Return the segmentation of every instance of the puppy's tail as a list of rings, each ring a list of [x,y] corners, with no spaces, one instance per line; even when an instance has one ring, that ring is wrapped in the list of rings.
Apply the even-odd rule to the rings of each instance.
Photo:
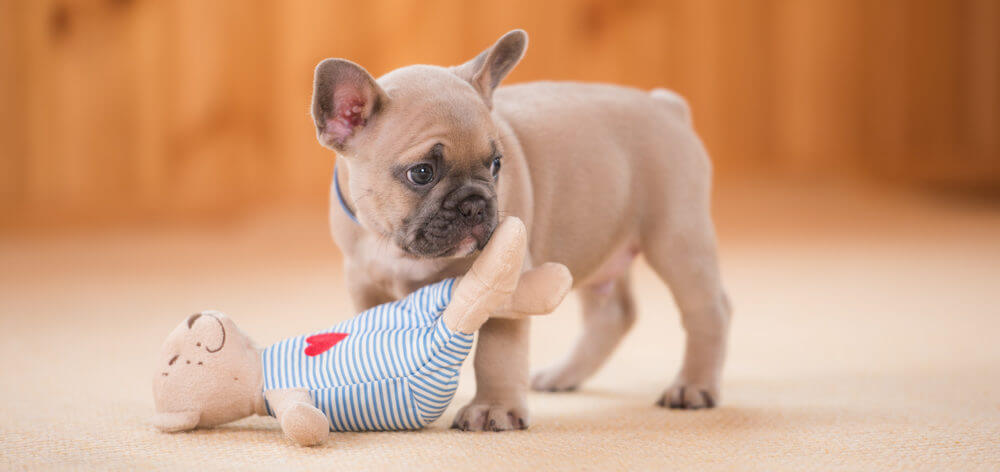
[[[662,88],[655,88],[649,94],[656,100],[666,105],[669,110],[688,124],[692,122],[690,109],[686,100],[680,95],[670,90]]]

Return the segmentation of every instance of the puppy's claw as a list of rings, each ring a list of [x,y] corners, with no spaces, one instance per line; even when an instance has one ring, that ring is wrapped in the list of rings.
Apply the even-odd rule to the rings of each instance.
[[[471,403],[462,408],[456,416],[453,424],[460,424],[464,427],[458,428],[464,431],[492,431],[496,432],[527,428],[528,423],[524,409],[520,407],[508,407],[503,405]]]
[[[718,389],[712,386],[690,385],[678,382],[673,386],[665,391],[656,404],[660,407],[675,409],[695,410],[715,407]]]
[[[701,394],[704,400],[706,408],[714,408],[715,406],[715,402],[712,396],[709,392],[702,390]]]
[[[675,398],[671,398],[669,407],[672,409],[680,409],[684,408],[683,398],[684,398],[685,387],[680,385],[679,390],[679,395]]]

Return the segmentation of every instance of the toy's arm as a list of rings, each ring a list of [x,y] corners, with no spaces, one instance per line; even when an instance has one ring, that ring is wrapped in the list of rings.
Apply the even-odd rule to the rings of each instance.
[[[320,444],[325,441],[329,434],[330,425],[329,420],[323,412],[314,406],[312,397],[309,391],[304,389],[277,389],[265,391],[265,396],[270,407],[279,421],[283,431],[288,438],[302,446],[311,446]]]
[[[567,268],[560,264],[549,263],[530,270],[521,276],[520,271],[526,251],[526,230],[522,222],[516,217],[507,217],[494,232],[488,244],[467,273],[455,285],[451,301],[442,316],[447,327],[452,330],[467,333],[475,332],[490,316],[514,318],[526,314],[539,314],[551,312],[565,296],[572,284],[572,278]]]

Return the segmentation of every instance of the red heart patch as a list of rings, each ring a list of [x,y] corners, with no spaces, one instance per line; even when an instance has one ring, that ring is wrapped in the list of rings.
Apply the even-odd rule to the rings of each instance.
[[[309,345],[304,349],[304,353],[308,356],[317,356],[327,351],[348,336],[348,333],[332,333],[325,333],[311,336],[305,339]]]

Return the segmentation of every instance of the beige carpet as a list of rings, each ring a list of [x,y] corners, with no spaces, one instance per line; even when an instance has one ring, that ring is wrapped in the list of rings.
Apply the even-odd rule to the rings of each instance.
[[[736,309],[721,408],[692,412],[660,410],[652,405],[678,365],[682,336],[670,297],[645,265],[635,267],[641,320],[606,367],[577,393],[530,395],[534,426],[527,432],[467,434],[446,429],[457,408],[470,398],[473,385],[469,361],[457,399],[442,419],[427,431],[398,433],[336,434],[323,448],[305,449],[290,446],[270,418],[254,418],[213,430],[167,436],[151,429],[150,369],[163,336],[186,314],[211,307],[227,311],[261,343],[323,327],[349,315],[337,253],[327,238],[321,212],[281,213],[187,228],[150,228],[47,236],[7,235],[0,243],[0,469],[266,469],[284,466],[340,470],[471,470],[858,469],[1000,470],[1000,212],[997,207],[924,196],[902,196],[838,188],[822,190],[756,187],[723,193],[717,205],[725,275]],[[549,363],[566,351],[578,330],[575,300],[570,299],[550,318],[535,323],[532,358],[537,366]]]

